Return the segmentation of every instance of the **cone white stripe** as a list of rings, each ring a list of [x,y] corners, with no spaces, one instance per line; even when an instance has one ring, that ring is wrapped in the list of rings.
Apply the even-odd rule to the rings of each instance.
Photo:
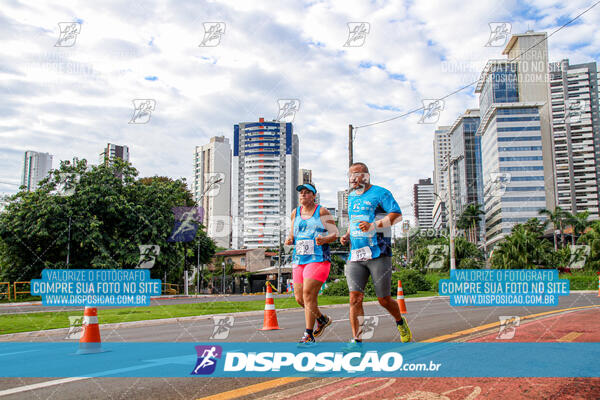
[[[401,295],[397,297],[398,300],[403,299],[405,298],[403,297],[405,296]]]
[[[265,304],[265,310],[275,310],[275,305],[273,304]]]
[[[266,294],[266,298],[269,299],[269,298],[273,298],[273,294],[268,292]]]
[[[83,324],[98,324],[98,320],[97,316],[84,316],[83,319]]]

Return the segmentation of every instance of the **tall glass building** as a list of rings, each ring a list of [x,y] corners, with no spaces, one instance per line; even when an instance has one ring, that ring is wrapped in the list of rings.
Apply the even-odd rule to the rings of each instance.
[[[481,140],[483,193],[485,213],[486,244],[489,248],[509,233],[516,223],[523,223],[532,217],[538,217],[538,211],[546,207],[541,129],[539,109],[544,103],[518,103],[517,71],[515,66],[505,61],[490,61],[476,90],[480,93],[481,121],[478,130]]]
[[[298,136],[293,134],[293,127],[291,123],[273,121],[269,122],[260,117],[259,122],[245,122],[234,125],[234,139],[231,175],[232,179],[231,198],[232,220],[232,247],[236,249],[265,247],[270,248],[279,246],[282,222],[287,220],[291,212],[298,204],[298,196],[295,189],[298,182]]]
[[[480,94],[480,123],[476,134],[481,136],[481,146],[483,181],[483,195],[485,211],[485,243],[489,252],[499,240],[511,233],[514,224],[525,222],[532,217],[539,217],[539,210],[545,208],[553,210],[556,203],[553,166],[552,129],[550,118],[550,92],[548,82],[547,42],[545,33],[528,32],[512,36],[503,52],[507,56],[507,60],[489,60],[482,73],[475,92]]]
[[[452,162],[453,192],[453,207],[455,211],[455,219],[459,216],[469,204],[484,204],[483,193],[483,184],[481,154],[481,137],[476,135],[480,121],[479,109],[469,109],[462,115],[461,115],[449,129],[451,158],[456,161]],[[481,232],[478,239],[483,240],[481,226],[477,230]]]

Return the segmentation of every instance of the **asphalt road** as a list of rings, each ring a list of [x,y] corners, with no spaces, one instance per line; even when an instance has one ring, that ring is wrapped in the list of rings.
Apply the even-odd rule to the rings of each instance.
[[[260,382],[266,379],[184,378],[90,378],[66,381],[44,378],[0,378],[0,397],[8,399],[90,399],[117,398],[140,399],[195,399]],[[513,315],[524,316],[553,310],[592,305],[600,305],[600,298],[591,293],[574,293],[567,297],[561,297],[557,307],[451,307],[447,299],[441,298],[419,299],[408,299],[407,304],[408,312],[406,316],[411,327],[415,341],[421,341],[490,323],[499,321],[499,316]],[[166,341],[183,342],[207,342],[214,329],[212,318],[193,321],[184,321],[148,326],[137,325],[115,329],[101,328],[103,342],[162,342]],[[278,311],[279,326],[285,329],[274,331],[259,331],[263,321],[262,314],[236,316],[226,341],[261,342],[297,341],[302,333],[304,324],[302,309]],[[334,323],[328,329],[320,341],[347,341],[350,337],[347,306],[323,306],[323,311],[334,319]],[[379,320],[371,341],[400,341],[393,319],[377,304],[369,304],[365,306],[366,315],[378,316]],[[28,338],[37,341],[64,341],[64,334],[54,334],[42,337]],[[318,384],[319,380],[315,378],[287,384],[285,388],[297,385]],[[26,390],[28,385],[38,383],[50,385],[32,390]],[[7,389],[15,389],[15,394],[5,394]],[[0,338],[5,342],[8,337]]]

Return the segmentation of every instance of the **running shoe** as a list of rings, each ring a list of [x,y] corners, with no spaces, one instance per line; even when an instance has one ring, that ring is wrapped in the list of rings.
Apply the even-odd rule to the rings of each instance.
[[[324,329],[330,325],[331,325],[332,321],[330,317],[323,315],[326,319],[326,322],[322,324],[317,320],[316,323],[316,328],[313,332],[313,336],[315,337],[319,337],[323,333]]]
[[[298,347],[302,347],[314,345],[316,342],[313,336],[312,336],[306,332],[304,332],[303,336],[298,343]]]
[[[363,353],[362,352],[363,350],[363,346],[362,341],[357,341],[356,339],[352,339],[344,346],[343,351],[344,353],[359,352]]]
[[[407,322],[405,318],[403,316],[402,318],[403,324],[399,325],[397,325],[398,330],[400,334],[401,340],[402,343],[406,343],[411,341],[412,339],[412,334]]]

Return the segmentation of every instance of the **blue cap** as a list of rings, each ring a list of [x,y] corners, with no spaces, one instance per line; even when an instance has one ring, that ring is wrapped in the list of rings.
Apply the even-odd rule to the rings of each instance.
[[[314,194],[318,193],[314,185],[309,183],[305,183],[307,184],[300,185],[296,187],[296,189],[299,193],[302,189],[306,189],[310,191]]]

